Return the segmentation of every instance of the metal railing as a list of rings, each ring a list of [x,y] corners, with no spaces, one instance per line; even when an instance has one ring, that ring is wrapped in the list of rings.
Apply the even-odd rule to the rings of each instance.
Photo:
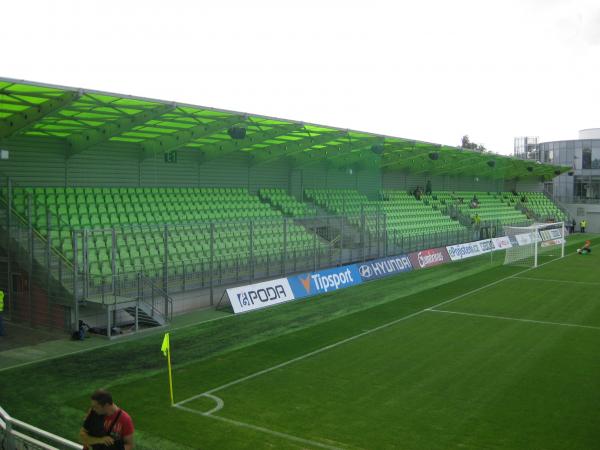
[[[151,310],[153,315],[157,315],[163,317],[166,321],[170,321],[172,319],[173,311],[173,300],[164,290],[154,284],[153,280],[152,280],[139,273],[138,276],[138,300],[148,306]]]
[[[0,407],[0,448],[7,450],[80,450],[84,447],[82,445],[53,434],[10,416],[4,409]]]
[[[57,229],[57,222],[48,216],[45,232],[33,227],[33,195],[28,195],[25,215],[16,212],[10,202],[11,184],[8,183],[8,195],[2,205],[6,213],[6,223],[0,223],[6,234],[12,266],[9,270],[9,281],[18,280],[11,275],[21,271],[26,278],[19,301],[9,300],[7,311],[34,325],[45,321],[50,322],[63,315],[66,329],[77,329],[80,305],[89,300],[107,306],[140,298],[140,286],[144,285],[155,299],[163,298],[163,302],[152,300],[151,305],[168,318],[173,314],[173,296],[193,290],[208,291],[212,306],[217,296],[216,288],[302,272],[307,272],[371,259],[501,235],[502,224],[498,222],[483,222],[477,228],[468,224],[458,230],[407,235],[388,227],[386,214],[379,208],[363,208],[355,214],[262,218],[168,224],[115,225],[109,228]],[[34,293],[36,287],[45,291],[48,301],[40,301]]]
[[[33,226],[30,200],[25,217],[12,207],[10,194],[12,188],[9,182],[7,197],[0,196],[0,213],[5,217],[0,223],[0,233],[2,237],[0,243],[7,255],[6,276],[6,292],[5,307],[7,316],[17,321],[26,322],[33,326],[69,329],[71,325],[64,322],[66,314],[65,305],[69,304],[70,290],[73,284],[73,272],[71,263],[52,240],[49,223],[45,235]],[[37,288],[44,290],[45,299],[41,302]]]

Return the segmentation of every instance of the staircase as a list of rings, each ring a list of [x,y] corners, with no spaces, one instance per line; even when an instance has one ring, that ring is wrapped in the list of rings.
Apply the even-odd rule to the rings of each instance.
[[[164,316],[156,311],[149,305],[145,303],[141,302],[137,306],[137,316],[138,324],[147,327],[163,326],[167,324],[167,322]],[[134,318],[136,317],[136,306],[128,306],[123,309]]]
[[[173,308],[173,300],[162,289],[158,287],[149,279],[139,273],[137,282],[138,296],[124,296],[116,295],[112,292],[88,297],[80,303],[80,316],[85,322],[90,324],[94,327],[106,331],[107,338],[112,338],[115,327],[130,333],[151,327],[159,327],[167,325],[171,319]]]

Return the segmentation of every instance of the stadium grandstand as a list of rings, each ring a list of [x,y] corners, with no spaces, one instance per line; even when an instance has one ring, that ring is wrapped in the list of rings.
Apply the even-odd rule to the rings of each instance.
[[[403,138],[187,104],[4,78],[0,78],[0,278],[9,335],[0,339],[0,443],[5,449],[80,449],[78,430],[92,391],[107,386],[135,421],[136,447],[142,450],[209,448],[399,448],[508,448],[591,448],[598,442],[593,421],[598,397],[577,391],[600,374],[594,358],[600,319],[592,251],[580,256],[576,249],[598,243],[596,236],[566,234],[573,217],[544,193],[543,185],[571,168]],[[260,312],[242,313],[281,304]],[[324,301],[295,301],[314,297]]]
[[[538,191],[540,183],[569,169],[408,139],[178,103],[0,78],[1,216],[2,240],[1,284],[7,293],[6,315],[14,322],[73,331],[81,319],[110,335],[115,326],[132,331],[148,326],[166,324],[174,314],[218,304],[227,286],[443,245],[449,245],[498,234],[503,225],[527,225],[536,220],[566,220],[565,213]],[[479,200],[478,209],[471,209],[468,201],[475,195]],[[424,195],[413,195],[418,187]]]

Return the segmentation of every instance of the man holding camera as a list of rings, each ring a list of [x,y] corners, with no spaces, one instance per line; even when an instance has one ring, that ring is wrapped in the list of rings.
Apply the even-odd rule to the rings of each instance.
[[[133,437],[134,429],[132,420],[128,413],[123,410],[113,403],[112,395],[106,390],[99,389],[92,394],[91,399],[91,407],[84,421],[83,426],[80,431],[81,440],[86,450],[133,450],[134,446],[134,442]]]

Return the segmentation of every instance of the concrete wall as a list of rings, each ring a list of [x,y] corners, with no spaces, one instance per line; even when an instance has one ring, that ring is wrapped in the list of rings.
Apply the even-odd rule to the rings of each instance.
[[[576,220],[577,224],[576,230],[579,231],[579,223],[582,219],[586,219],[588,223],[587,231],[593,233],[600,233],[600,204],[569,204],[563,203],[562,205],[568,210],[572,217]]]

